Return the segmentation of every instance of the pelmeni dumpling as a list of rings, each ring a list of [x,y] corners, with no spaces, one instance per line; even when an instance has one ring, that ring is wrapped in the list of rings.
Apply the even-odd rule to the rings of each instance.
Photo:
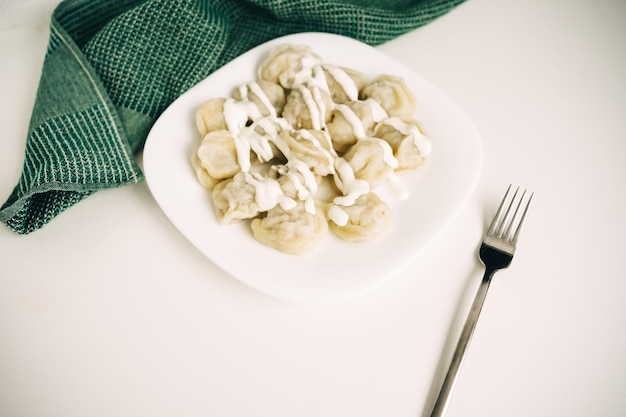
[[[296,45],[284,44],[276,47],[271,51],[269,55],[261,64],[258,71],[259,79],[273,82],[278,84],[287,89],[291,89],[295,84],[299,84],[302,79],[311,77],[313,67],[322,63],[322,59],[306,45]]]
[[[366,75],[356,70],[332,65],[324,64],[322,67],[330,94],[333,102],[341,104],[350,101],[356,101],[362,88],[366,85],[367,79]]]
[[[380,236],[389,231],[393,223],[392,213],[390,208],[376,193],[370,192],[360,196],[354,204],[346,207],[340,206],[331,206],[331,209],[343,211],[347,216],[346,221],[338,224],[334,221],[332,216],[329,216],[331,220],[329,223],[331,230],[342,239],[353,242],[364,242]]]
[[[281,165],[272,165],[266,173],[266,178],[275,180],[279,187],[283,195],[282,200],[290,200],[294,202],[298,201],[304,203],[307,211],[314,214],[316,208],[316,195],[319,185],[322,181],[322,177],[313,175],[311,172],[304,171],[293,166]],[[289,209],[291,207],[283,205],[283,208]]]
[[[227,129],[226,121],[224,115],[224,105],[227,99],[223,98],[212,98],[203,103],[196,113],[196,127],[202,138],[208,133],[214,131]]]
[[[197,179],[204,188],[211,190],[215,187],[215,185],[221,181],[220,179],[217,179],[210,176],[205,168],[203,167],[197,154],[197,152],[192,153],[191,163],[193,168],[196,174]]]
[[[343,158],[349,163],[353,170],[355,178],[365,180],[369,183],[372,189],[378,185],[397,167],[398,161],[393,155],[393,151],[388,143],[381,139],[370,137],[360,140],[350,148]]]
[[[409,117],[393,117],[384,120],[377,125],[375,131],[375,136],[384,140],[389,143],[394,152],[394,156],[398,159],[398,167],[394,170],[397,172],[413,170],[419,167],[431,153],[432,146],[429,138],[424,134],[419,123],[416,119]]]
[[[238,162],[238,156],[234,138],[232,133],[226,130],[219,130],[208,133],[203,139],[197,151],[197,155],[202,166],[207,172],[210,177],[217,179],[225,179],[233,177],[236,173],[240,171],[240,166]]]
[[[254,103],[257,107],[261,115],[265,117],[270,116],[275,116],[281,113],[285,103],[285,93],[282,87],[276,83],[264,80],[260,80],[255,82],[254,81],[243,84],[234,90],[232,95],[235,100],[248,100]]]
[[[295,200],[299,199],[303,200],[310,192],[306,186],[306,181],[303,174],[295,170],[290,170],[286,165],[273,165],[268,172],[268,177],[276,179],[284,195]]]
[[[317,207],[314,213],[307,212],[304,203],[300,202],[293,209],[285,210],[278,205],[268,211],[266,216],[252,220],[251,225],[254,236],[259,242],[283,252],[296,255],[300,255],[309,252],[316,247],[326,235],[328,230],[328,224],[321,208]]]
[[[319,130],[324,128],[330,117],[333,104],[328,92],[316,86],[311,87],[299,86],[290,91],[287,97],[282,116],[296,129],[314,129]]]
[[[413,94],[408,88],[403,78],[401,77],[389,75],[382,75],[375,78],[364,87],[360,95],[362,99],[372,98],[377,102],[385,109],[389,116],[404,116],[414,114],[416,110],[416,101]]]
[[[371,135],[376,122],[383,119],[388,115],[377,103],[370,99],[363,101],[351,101],[344,104],[337,104],[332,111],[328,122],[326,128],[332,139],[334,149],[341,154],[360,139]]]
[[[306,164],[312,172],[319,176],[325,176],[333,173],[333,163],[334,159],[330,145],[330,138],[327,132],[320,130],[316,130],[298,129],[300,130],[282,131],[280,137],[288,147],[293,158],[296,158]]]
[[[260,213],[260,208],[256,201],[256,187],[245,180],[247,173],[240,172],[230,179],[224,180],[220,182],[213,188],[212,195],[215,211],[218,222],[223,224],[236,223],[246,219],[250,219],[256,216]]]

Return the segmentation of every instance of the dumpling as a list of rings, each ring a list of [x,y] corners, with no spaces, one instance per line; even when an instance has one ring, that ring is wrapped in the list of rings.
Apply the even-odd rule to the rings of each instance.
[[[283,131],[280,132],[280,137],[289,149],[292,158],[296,158],[306,164],[314,174],[321,176],[325,176],[332,173],[334,160],[330,149],[330,139],[325,131],[300,129],[301,130]]]
[[[224,179],[232,177],[241,170],[238,160],[238,155],[234,137],[228,130],[220,130],[208,133],[203,139],[197,151],[197,155],[200,161],[201,166],[205,169],[210,177],[217,179]]]
[[[353,69],[326,64],[322,65],[325,76],[327,85],[333,102],[341,104],[350,101],[354,101],[358,100],[359,93],[366,84],[367,80],[367,76],[359,71]]]
[[[241,85],[235,89],[232,96],[236,100],[248,100],[254,103],[257,107],[261,115],[265,117],[270,116],[275,116],[281,113],[285,103],[285,92],[281,86],[273,82],[262,80],[246,83]]]
[[[320,64],[323,60],[306,45],[298,45],[282,44],[271,50],[269,55],[261,64],[258,71],[258,79],[269,81],[279,84],[284,88],[290,89],[312,75],[313,66]]]
[[[215,187],[215,185],[221,181],[220,179],[217,179],[210,176],[205,168],[201,164],[200,160],[198,157],[197,152],[192,153],[191,163],[193,168],[196,174],[197,179],[204,188],[211,190]]]
[[[295,200],[304,200],[310,193],[306,186],[305,178],[301,173],[294,170],[290,170],[286,165],[273,165],[270,169],[267,176],[276,180],[278,183],[284,195]]]
[[[365,180],[370,184],[371,188],[373,188],[380,184],[397,166],[397,159],[393,156],[393,152],[389,144],[381,139],[369,137],[359,140],[356,144],[349,148],[348,152],[343,157],[353,169],[355,178]]]
[[[224,105],[227,99],[223,98],[212,98],[203,103],[196,113],[196,127],[202,138],[208,133],[214,131],[227,129],[226,121],[224,115]]]
[[[416,109],[416,101],[412,92],[410,91],[402,77],[387,75],[381,75],[374,79],[364,87],[360,95],[362,99],[372,98],[376,101],[385,109],[389,116],[403,116],[415,114]]]
[[[322,181],[322,177],[314,175],[312,172],[300,170],[286,165],[274,165],[267,171],[267,177],[276,180],[285,199],[290,199],[293,201],[299,201],[305,203],[305,209],[310,213],[314,213],[316,209],[317,192]],[[283,205],[283,208],[290,208],[287,206]]]
[[[328,92],[316,86],[309,88],[304,86],[300,86],[292,90],[288,94],[282,115],[291,125],[294,129],[314,129],[319,130],[323,128],[330,118],[333,103]]]
[[[373,192],[369,192],[359,197],[353,205],[345,207],[341,206],[331,205],[330,210],[339,211],[340,215],[329,212],[330,228],[334,233],[342,239],[352,242],[364,242],[373,239],[382,235],[391,229],[393,222],[392,213],[390,207]]]
[[[332,140],[334,149],[341,154],[343,153],[358,140],[367,136],[371,136],[376,122],[386,117],[386,112],[371,99],[366,101],[353,101],[336,105],[331,112],[326,128],[330,135]]]
[[[432,147],[430,139],[424,134],[418,121],[413,118],[405,117],[400,118],[396,117],[392,117],[383,121],[377,125],[375,132],[375,136],[388,142],[394,151],[394,155],[398,160],[398,166],[394,171],[399,172],[416,169],[421,165],[430,154]]]
[[[224,180],[220,182],[213,188],[212,195],[215,211],[218,222],[223,224],[234,223],[257,216],[260,212],[260,208],[256,201],[256,189],[254,185],[250,184],[246,181],[246,173],[240,172],[230,179]]]
[[[328,224],[321,208],[317,207],[314,213],[307,212],[304,203],[300,202],[293,209],[285,210],[278,205],[268,211],[266,216],[252,220],[251,227],[255,238],[263,244],[283,252],[295,255],[301,255],[309,252],[319,245],[328,232]]]

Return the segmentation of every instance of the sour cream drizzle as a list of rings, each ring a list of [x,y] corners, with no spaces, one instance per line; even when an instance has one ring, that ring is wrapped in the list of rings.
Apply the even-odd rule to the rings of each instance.
[[[276,116],[276,110],[268,96],[258,83],[253,81],[243,84],[239,86],[238,91],[242,101],[249,100],[249,93],[253,93],[259,100],[270,114],[270,116]]]
[[[432,143],[426,136],[421,133],[417,126],[406,123],[397,117],[391,117],[384,120],[383,123],[392,127],[405,136],[412,136],[413,141],[421,156],[425,157],[431,154],[432,148]]]
[[[360,196],[370,191],[370,187],[367,181],[355,178],[354,172],[350,164],[343,158],[338,158],[335,163],[335,167],[337,175],[335,175],[335,182],[340,191],[342,191],[343,196],[336,197],[333,201],[333,203],[338,205],[349,206],[353,205]]]
[[[321,130],[324,124],[325,106],[318,86],[314,86],[311,88],[304,86],[299,86],[298,89],[300,92],[309,112],[313,129]]]
[[[339,104],[335,106],[336,110],[340,112],[345,119],[350,125],[352,129],[354,135],[357,139],[361,139],[366,137],[365,129],[361,120],[352,109],[348,106],[344,104]]]
[[[344,226],[348,223],[349,219],[349,215],[343,208],[336,205],[335,204],[331,204],[328,209],[328,216],[333,222],[339,226]]]
[[[325,147],[321,144],[317,137],[309,131],[304,129],[298,131],[299,135],[303,140],[307,140],[311,142],[313,146],[327,158],[328,162],[327,168],[330,173],[334,174],[334,161],[337,155],[332,146],[332,142],[329,134],[325,131],[320,131],[323,135],[325,142]]]
[[[265,211],[269,210],[278,204],[282,208],[285,210],[293,209],[297,204],[292,198],[285,196],[278,182],[274,179],[268,177],[264,177],[257,173],[246,173],[245,176],[246,182],[254,186],[255,188],[255,200],[261,210]]]
[[[352,79],[344,70],[339,67],[332,65],[326,64],[322,66],[340,86],[350,101],[356,101],[358,98],[358,90],[356,85]]]
[[[272,119],[267,118],[263,118],[246,127],[242,128],[239,133],[239,137],[249,141],[251,149],[257,156],[261,162],[267,162],[274,156],[271,141],[278,135],[278,131]],[[264,133],[259,133],[259,129]]]
[[[378,144],[381,148],[383,152],[383,161],[392,168],[397,168],[399,164],[397,158],[393,155],[393,151],[390,144],[387,142],[385,140],[373,137],[366,137],[361,139],[368,141]]]
[[[363,101],[363,102],[368,105],[372,113],[372,118],[374,122],[379,122],[383,120],[388,118],[388,114],[380,104],[373,99],[369,98]]]
[[[336,185],[343,194],[343,196],[336,197],[329,206],[328,213],[329,218],[339,226],[345,226],[349,220],[349,216],[344,208],[354,205],[358,198],[370,191],[370,187],[367,181],[355,178],[353,169],[347,161],[342,158],[338,158],[335,163],[336,175],[334,176]]]
[[[300,178],[295,175],[290,176],[298,192],[299,199],[305,202],[305,207],[308,213],[315,214],[315,209],[313,195],[316,193],[318,188],[315,176],[307,164],[295,157],[289,147],[280,136],[274,137],[274,142],[277,147],[283,154],[287,160],[286,166],[288,170],[288,173],[294,170],[302,176],[304,182],[301,182]]]

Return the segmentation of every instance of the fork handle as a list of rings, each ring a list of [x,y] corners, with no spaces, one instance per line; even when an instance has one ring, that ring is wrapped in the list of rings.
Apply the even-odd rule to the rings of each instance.
[[[431,412],[430,417],[439,417],[443,416],[447,406],[449,397],[456,381],[458,372],[462,364],[467,349],[475,329],[482,307],[483,306],[492,277],[496,270],[487,269],[484,275],[475,297],[458,342],[447,373],[444,380],[435,403]]]

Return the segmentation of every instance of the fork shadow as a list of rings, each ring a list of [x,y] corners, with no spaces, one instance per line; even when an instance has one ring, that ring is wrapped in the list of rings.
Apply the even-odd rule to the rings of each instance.
[[[463,288],[457,297],[456,308],[453,314],[448,328],[448,332],[442,345],[441,353],[432,379],[432,383],[426,398],[425,405],[420,417],[430,417],[434,405],[438,394],[450,365],[453,353],[456,348],[459,338],[475,293],[480,284],[484,268],[480,262],[478,257],[480,242],[478,242],[474,251],[474,256],[477,260]]]

